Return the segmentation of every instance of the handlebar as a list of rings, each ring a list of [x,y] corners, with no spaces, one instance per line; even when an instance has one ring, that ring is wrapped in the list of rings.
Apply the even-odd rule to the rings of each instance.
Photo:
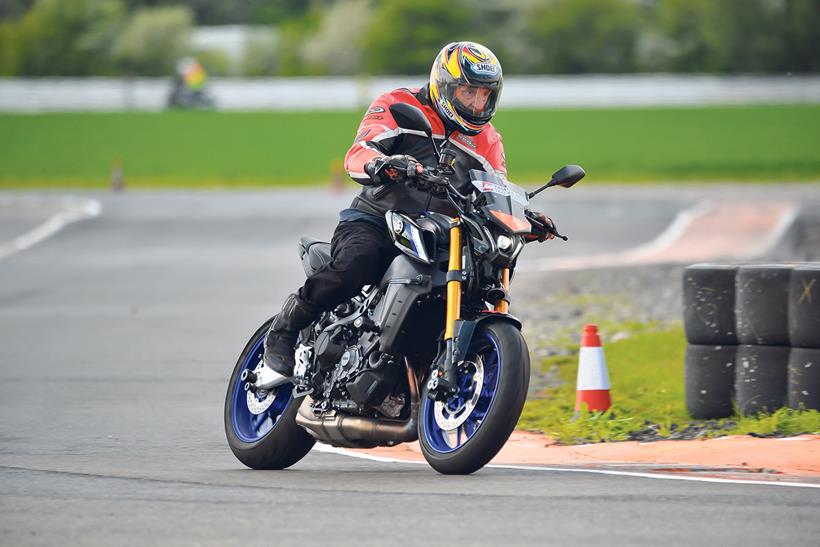
[[[533,218],[528,215],[528,221],[532,224],[536,224],[546,230],[546,232],[567,242],[568,237],[563,235],[558,232],[554,222],[550,225],[545,225],[536,219],[538,218]]]
[[[462,194],[454,187],[450,181],[448,176],[441,174],[441,169],[423,167],[422,171],[414,173],[408,179],[408,183],[414,186],[420,190],[428,192],[435,196],[445,196],[448,200],[460,214],[464,214],[465,210],[465,205],[469,204],[469,197]],[[554,224],[550,226],[545,226],[536,219],[530,218],[528,214],[528,220],[532,223],[536,223],[540,226],[546,229],[547,232],[564,241],[568,241],[568,237],[563,235],[558,232]]]
[[[438,169],[433,169],[424,167],[422,171],[414,174],[414,176],[409,178],[410,184],[423,191],[428,192],[436,196],[440,196],[447,197],[459,212],[463,212],[463,206],[468,202],[469,198],[457,191],[451,183],[448,176],[441,174]]]

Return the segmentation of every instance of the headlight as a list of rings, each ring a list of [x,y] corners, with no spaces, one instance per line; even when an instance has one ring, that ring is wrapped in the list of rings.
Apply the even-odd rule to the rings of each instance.
[[[512,248],[513,242],[511,238],[505,235],[499,235],[496,242],[498,248],[503,251],[507,251]]]
[[[404,229],[404,222],[402,218],[398,215],[393,214],[392,219],[391,218],[392,228],[395,234],[401,234]]]

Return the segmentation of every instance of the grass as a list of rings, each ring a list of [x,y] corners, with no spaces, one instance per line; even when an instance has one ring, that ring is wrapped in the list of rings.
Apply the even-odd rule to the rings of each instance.
[[[128,186],[155,187],[269,186],[327,183],[340,168],[343,157],[354,136],[362,112],[173,112],[158,113],[6,114],[0,115],[0,187],[108,187],[113,165],[121,161]],[[585,184],[610,181],[765,180],[820,180],[820,105],[738,107],[553,110],[511,110],[500,113],[494,122],[504,136],[510,179],[529,184],[546,179],[551,172],[565,163],[581,163],[589,173]]]
[[[820,411],[800,411],[784,408],[772,414],[752,417],[738,417],[708,421],[693,420],[686,412],[684,394],[684,362],[685,340],[681,327],[654,333],[644,328],[632,337],[607,344],[605,348],[614,405],[605,413],[591,413],[584,410],[573,420],[577,355],[565,355],[546,358],[540,364],[543,372],[553,378],[552,385],[527,402],[517,428],[542,432],[555,438],[557,442],[565,444],[628,440],[634,433],[650,430],[658,437],[668,437],[689,427],[699,429],[704,437],[739,434],[774,435],[793,435],[803,433],[820,433]]]
[[[782,106],[595,110],[513,111],[499,116],[498,125],[505,138],[505,149],[512,176],[519,171],[524,178],[536,177],[555,164],[578,163],[587,168],[591,180],[618,181],[676,181],[717,179],[730,180],[784,180],[817,179],[820,174],[820,105]]]

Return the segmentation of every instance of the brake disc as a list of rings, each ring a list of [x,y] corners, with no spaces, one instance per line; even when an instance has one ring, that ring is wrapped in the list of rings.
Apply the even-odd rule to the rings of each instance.
[[[446,431],[451,431],[457,429],[469,418],[477,403],[483,387],[484,373],[483,359],[478,355],[475,360],[469,361],[465,361],[458,366],[470,369],[471,383],[466,387],[473,392],[458,404],[455,409],[450,407],[453,397],[446,402],[442,402],[438,401],[434,403],[434,415],[436,423],[441,430]],[[462,390],[456,397],[466,395]]]
[[[275,393],[271,390],[259,390],[255,393],[248,391],[246,395],[247,405],[250,412],[255,415],[258,415],[266,411],[272,404],[275,398]],[[264,365],[261,360],[253,372],[258,373]]]

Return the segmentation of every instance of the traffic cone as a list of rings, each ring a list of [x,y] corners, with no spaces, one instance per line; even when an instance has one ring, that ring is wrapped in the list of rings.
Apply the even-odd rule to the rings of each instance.
[[[124,190],[125,185],[124,180],[122,160],[117,159],[114,163],[112,171],[111,180],[111,187],[113,191],[118,192]]]
[[[579,357],[579,366],[577,380],[575,412],[576,416],[584,403],[590,411],[606,411],[611,407],[610,390],[610,383],[606,365],[604,353],[596,325],[588,324],[584,328]]]

